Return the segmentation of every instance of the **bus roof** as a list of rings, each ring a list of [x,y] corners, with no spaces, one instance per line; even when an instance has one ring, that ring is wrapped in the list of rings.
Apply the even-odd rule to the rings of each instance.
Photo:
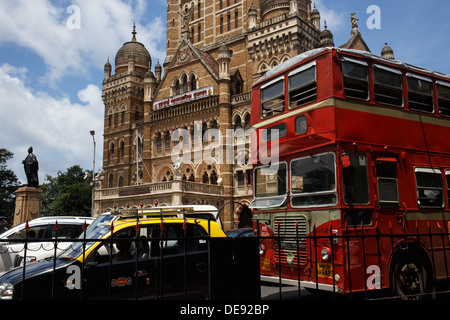
[[[323,48],[318,48],[307,51],[296,56],[288,60],[274,68],[266,72],[261,78],[257,80],[253,86],[257,86],[259,84],[263,81],[288,69],[296,65],[304,60],[307,60],[326,51],[336,50],[338,52],[346,53],[359,56],[363,58],[367,58],[386,63],[411,70],[429,74],[435,76],[443,78],[450,80],[450,75],[442,73],[426,68],[415,66],[404,62],[399,60],[387,59],[369,52],[365,51],[350,49],[339,48],[329,47]]]

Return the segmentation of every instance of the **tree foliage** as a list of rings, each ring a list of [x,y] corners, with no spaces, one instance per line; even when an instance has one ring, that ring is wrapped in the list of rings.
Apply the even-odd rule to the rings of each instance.
[[[13,158],[13,153],[6,149],[2,148],[0,150],[0,216],[4,216],[12,221],[15,207],[15,199],[16,197],[15,192],[20,184],[15,173],[11,170],[7,168],[6,162]]]
[[[42,184],[41,187],[43,191],[42,208],[43,214],[47,216],[90,216],[92,198],[92,189],[89,183],[91,179],[86,180],[84,177],[85,176],[84,171],[79,165],[74,165],[65,172],[58,171],[56,178],[49,175],[47,175],[45,179],[46,183]]]

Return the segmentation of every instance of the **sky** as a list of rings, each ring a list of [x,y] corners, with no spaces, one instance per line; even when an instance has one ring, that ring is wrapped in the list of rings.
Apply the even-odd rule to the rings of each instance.
[[[22,162],[27,155],[28,147],[32,146],[39,161],[39,183],[45,182],[46,175],[54,176],[74,165],[79,165],[86,170],[92,170],[94,149],[91,129],[95,129],[96,153],[96,171],[102,166],[104,106],[101,97],[104,65],[109,57],[114,69],[114,56],[123,43],[131,40],[132,24],[136,24],[137,40],[145,45],[152,57],[152,69],[158,60],[162,63],[165,59],[166,27],[166,0],[0,0],[0,148],[5,148],[14,153],[14,157],[7,164],[16,174],[22,183],[26,183]],[[321,15],[321,27],[326,19],[327,27],[333,34],[335,45],[339,46],[349,39],[351,30],[350,13],[356,13],[361,34],[373,53],[379,54],[386,41],[393,49],[396,59],[415,65],[450,74],[450,44],[447,31],[450,27],[450,1],[388,0],[315,0],[315,4]]]

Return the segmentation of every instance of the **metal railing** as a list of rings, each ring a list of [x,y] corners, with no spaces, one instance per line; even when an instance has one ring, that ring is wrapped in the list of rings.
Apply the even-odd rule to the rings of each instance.
[[[400,233],[391,231],[383,235],[377,228],[369,232],[362,228],[348,228],[340,234],[331,228],[327,231],[314,229],[312,233],[306,236],[297,230],[288,236],[280,234],[269,237],[256,236],[249,238],[211,238],[207,236],[189,236],[175,237],[159,235],[151,238],[125,238],[133,244],[135,253],[129,260],[128,267],[129,283],[134,289],[124,298],[133,299],[149,298],[154,299],[168,299],[175,293],[177,299],[193,299],[191,288],[201,287],[201,298],[213,300],[228,299],[267,299],[260,286],[264,287],[268,278],[278,286],[278,294],[271,295],[270,299],[285,299],[286,283],[292,291],[297,291],[296,299],[411,299],[420,298],[449,299],[450,285],[449,279],[450,267],[450,234],[438,225],[437,231],[427,230]],[[118,239],[114,237],[107,239],[88,239],[84,236],[77,239],[14,239],[14,245],[23,244],[22,249],[4,250],[12,244],[4,245],[0,253],[14,255],[12,259],[19,268],[22,278],[15,298],[27,298],[27,290],[37,290],[26,279],[34,263],[19,257],[30,257],[36,249],[48,251],[47,263],[50,269],[46,285],[40,289],[49,288],[50,292],[40,294],[51,299],[61,299],[61,290],[76,287],[69,299],[88,299],[94,297],[85,280],[88,273],[102,266],[105,278],[102,299],[118,299],[111,290],[120,285],[121,278],[114,278],[116,265],[114,250],[107,251],[110,256],[101,261],[90,260],[93,253],[86,250],[91,242],[100,242],[110,248]],[[60,269],[58,248],[62,243],[71,250],[78,246],[80,254],[87,259],[80,259],[80,279],[71,278],[72,274]],[[272,269],[277,270],[281,267],[290,276],[277,272],[269,277],[260,270],[260,258],[259,245],[272,240],[273,246]],[[157,253],[148,251],[148,256],[138,255],[138,248],[146,247],[144,243],[156,249]],[[329,274],[323,274],[324,270],[319,270],[321,261],[330,264]],[[201,284],[192,281],[194,272],[202,272]],[[328,248],[329,259],[325,261],[321,255],[322,248]],[[176,253],[169,250],[171,240],[178,243]],[[177,272],[177,283],[166,284],[174,277],[167,272]],[[167,287],[178,285],[178,292],[168,292]],[[202,255],[197,262],[192,265],[194,254]],[[35,243],[43,243],[37,248],[29,249]],[[142,295],[142,286],[150,288]],[[189,247],[195,241],[198,247]],[[339,278],[334,270],[340,270]],[[144,264],[153,265],[146,269]],[[113,278],[118,282],[111,285]]]
[[[262,279],[278,285],[278,299],[283,299],[283,286],[287,284],[297,288],[298,292],[297,298],[302,296],[302,292],[305,288],[310,293],[303,293],[304,297],[343,299],[421,299],[425,298],[440,299],[450,299],[450,233],[436,223],[432,228],[429,222],[426,229],[420,231],[416,224],[414,229],[408,229],[404,223],[401,232],[394,232],[391,225],[383,235],[377,227],[367,229],[362,225],[358,227],[346,227],[342,230],[332,229],[316,229],[313,225],[311,234],[305,235],[301,228],[302,224],[298,222],[295,226],[287,231],[278,226],[274,236],[258,236],[259,241],[267,252],[267,242],[271,243],[273,254],[270,258],[274,272],[270,275],[262,273]],[[319,266],[322,261],[329,265],[329,275],[324,275]],[[325,256],[329,255],[328,259],[321,258],[321,249]],[[340,275],[334,272],[339,269]],[[259,228],[255,233],[260,234]]]

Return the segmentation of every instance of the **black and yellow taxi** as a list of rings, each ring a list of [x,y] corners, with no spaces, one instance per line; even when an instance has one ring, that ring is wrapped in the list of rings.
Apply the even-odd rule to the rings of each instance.
[[[181,210],[125,210],[115,213],[116,217],[105,223],[96,224],[87,230],[80,238],[58,257],[36,262],[14,269],[0,277],[0,299],[149,299],[182,299],[187,297],[191,299],[205,299],[208,294],[208,239],[226,236],[219,224],[214,220],[196,217],[194,212],[185,208]]]

